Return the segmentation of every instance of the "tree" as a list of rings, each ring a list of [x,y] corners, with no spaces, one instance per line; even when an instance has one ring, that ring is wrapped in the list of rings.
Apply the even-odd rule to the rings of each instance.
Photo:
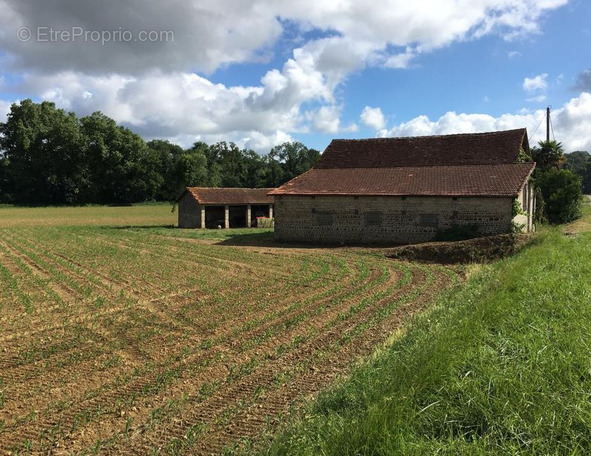
[[[211,175],[211,186],[232,187],[245,187],[247,179],[248,168],[243,151],[239,149],[235,143],[222,141],[212,145],[208,149],[206,153],[208,170]]]
[[[565,154],[566,161],[563,167],[579,175],[582,179],[583,192],[587,193],[591,193],[591,155],[585,151],[576,151],[569,154]]]
[[[309,169],[316,164],[320,157],[320,152],[313,149],[309,149],[300,142],[287,142],[273,148],[270,152],[270,159],[278,162],[282,170],[281,179],[279,182],[275,182],[274,185],[280,185],[301,174]]]
[[[206,186],[208,182],[208,177],[207,160],[204,153],[204,146],[207,147],[204,143],[197,143],[190,149],[184,151],[176,157],[173,173],[170,178],[171,180],[170,185],[173,190],[170,200],[174,201],[181,195],[184,188],[191,186]]]
[[[549,222],[554,224],[565,223],[575,220],[581,216],[581,203],[582,199],[581,180],[579,176],[568,170],[562,170],[552,169],[541,173],[536,178],[536,183],[539,185],[543,199],[545,216]]]
[[[0,203],[11,203],[13,198],[12,195],[12,191],[13,183],[11,179],[8,159],[4,157],[0,150]]]
[[[181,147],[164,140],[152,140],[147,143],[148,153],[150,157],[150,161],[155,165],[156,171],[162,180],[155,197],[157,200],[170,201],[175,201],[179,194],[179,187],[183,185],[179,180],[177,174],[178,163],[184,151]]]
[[[148,153],[148,147],[142,138],[128,129],[117,125],[115,121],[99,112],[95,112],[91,115],[80,119],[81,128],[85,138],[89,162],[93,173],[92,178],[93,186],[89,195],[89,200],[96,203],[123,204],[153,199],[162,183],[162,177],[157,174],[157,160]]]
[[[567,161],[563,154],[562,144],[553,140],[551,141],[539,141],[538,146],[531,149],[531,154],[532,158],[536,163],[536,168],[541,171],[546,171],[552,169],[560,169],[561,165]]]
[[[0,146],[3,156],[5,180],[4,185],[10,182],[10,191],[15,202],[31,204],[76,204],[82,202],[85,194],[90,185],[89,172],[84,141],[75,115],[56,108],[54,103],[46,102],[38,104],[27,99],[18,104],[13,104],[6,122],[0,125]]]
[[[265,171],[265,161],[261,155],[252,150],[245,150],[243,153],[246,166],[246,177],[244,183],[245,187],[250,188],[257,188],[266,187],[266,181],[267,175]]]
[[[583,191],[587,194],[591,194],[591,158],[587,163],[587,164],[583,173],[582,179],[583,181]]]

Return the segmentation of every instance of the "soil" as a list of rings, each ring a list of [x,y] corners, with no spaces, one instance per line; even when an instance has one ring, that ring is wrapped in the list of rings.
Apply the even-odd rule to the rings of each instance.
[[[449,268],[390,260],[372,250],[217,245],[132,233],[98,234],[94,231],[79,231],[72,243],[71,234],[44,236],[33,229],[23,231],[0,229],[0,270],[16,282],[19,292],[9,287],[1,288],[3,308],[11,307],[0,322],[0,454],[77,454],[82,452],[104,454],[216,454],[274,429],[292,407],[348,373],[356,361],[369,355],[411,316],[424,309],[441,290],[456,284],[458,276]],[[31,309],[22,311],[23,294],[33,297]]]
[[[386,256],[390,258],[403,259],[409,261],[416,261],[430,263],[449,264],[485,263],[498,260],[514,254],[526,245],[533,237],[528,234],[516,235],[506,234],[501,235],[477,238],[468,240],[448,242],[434,242],[397,247],[385,250]]]

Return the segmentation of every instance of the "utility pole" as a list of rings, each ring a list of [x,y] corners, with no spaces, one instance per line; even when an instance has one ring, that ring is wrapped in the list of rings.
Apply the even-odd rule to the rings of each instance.
[[[546,110],[546,142],[549,143],[550,141],[550,107],[548,106]]]

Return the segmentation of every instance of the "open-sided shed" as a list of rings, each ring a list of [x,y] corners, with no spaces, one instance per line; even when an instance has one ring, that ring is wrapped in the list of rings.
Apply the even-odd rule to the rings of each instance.
[[[178,215],[178,227],[183,228],[230,228],[251,227],[257,217],[273,218],[273,208],[274,198],[267,195],[273,188],[258,188],[254,189],[244,188],[187,187],[185,191],[178,201],[179,208]]]

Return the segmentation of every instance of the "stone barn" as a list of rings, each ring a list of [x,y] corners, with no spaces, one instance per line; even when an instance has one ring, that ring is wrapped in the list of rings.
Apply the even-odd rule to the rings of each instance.
[[[275,199],[275,233],[278,240],[334,244],[393,243],[412,243],[423,242],[468,231],[473,236],[507,233],[516,228],[526,231],[532,230],[535,199],[529,179],[536,163],[520,161],[521,151],[530,152],[526,129],[497,132],[438,136],[355,140],[333,140],[313,168],[270,193]]]
[[[178,227],[183,228],[240,228],[253,226],[257,217],[273,218],[273,211],[274,197],[268,195],[272,188],[259,188],[255,189],[239,188],[222,188],[188,187],[178,201]]]

